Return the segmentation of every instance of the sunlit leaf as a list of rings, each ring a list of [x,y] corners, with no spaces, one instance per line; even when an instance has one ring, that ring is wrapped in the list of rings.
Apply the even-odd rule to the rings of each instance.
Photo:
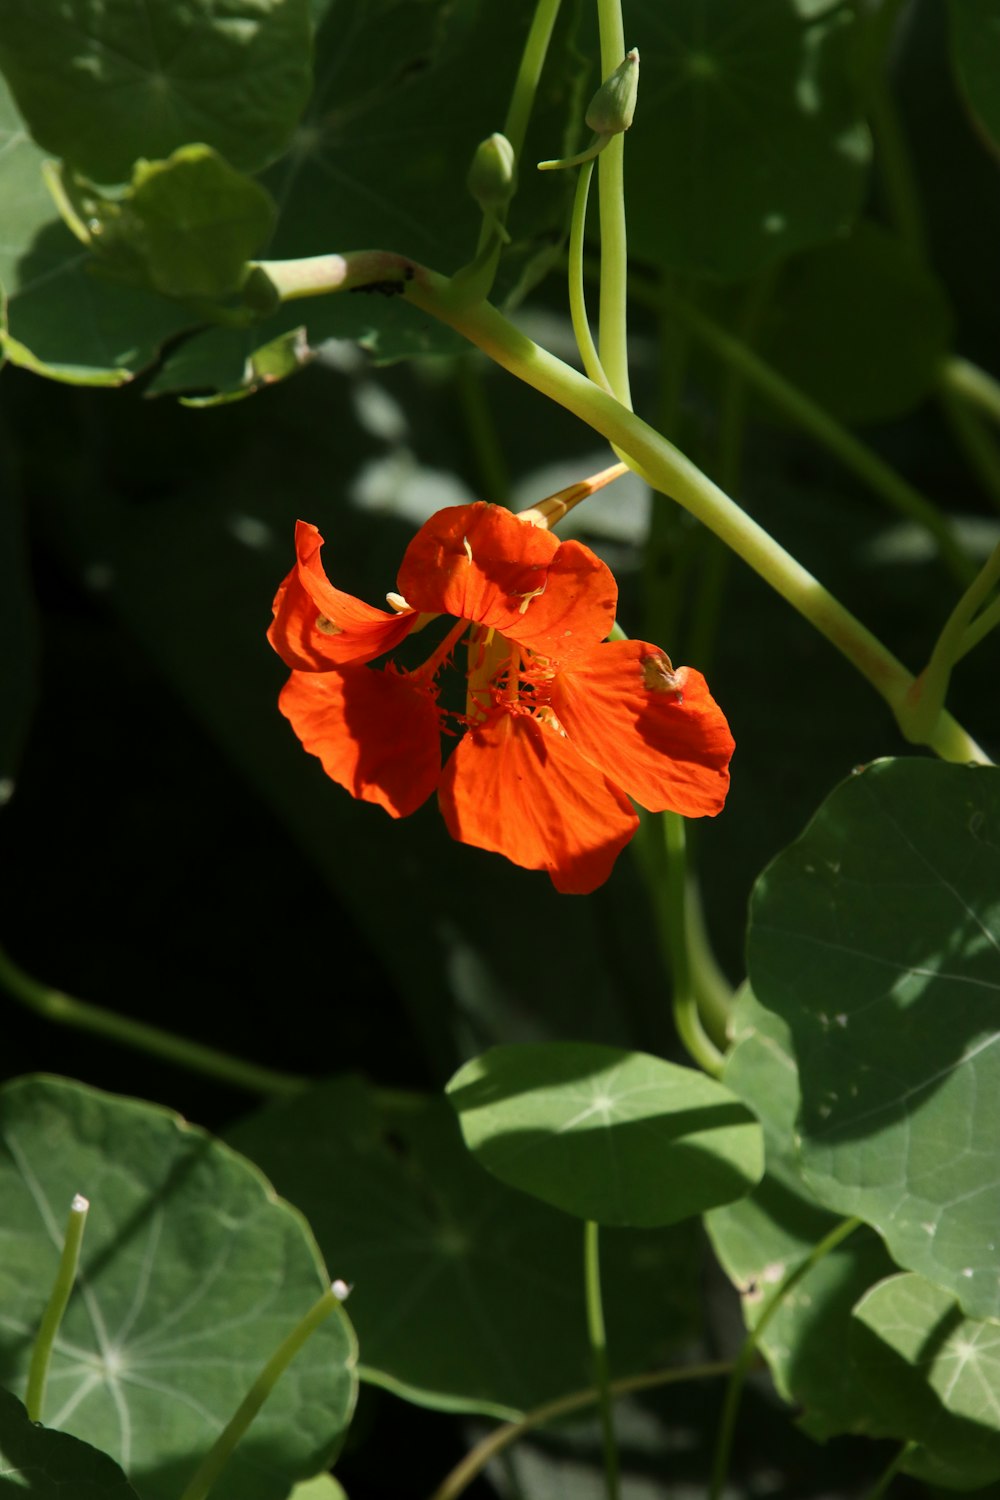
[[[227,1148],[164,1110],[58,1080],[26,1079],[0,1090],[0,1199],[4,1206],[0,1263],[0,1366],[5,1384],[22,1391],[35,1332],[54,1280],[68,1205],[79,1191],[91,1200],[78,1283],[55,1343],[43,1421],[94,1442],[118,1460],[147,1500],[174,1500],[264,1364],[324,1289],[325,1272],[307,1227],[293,1209],[277,1200],[257,1171]],[[293,1482],[325,1468],[341,1440],[353,1407],[355,1345],[348,1319],[337,1310],[310,1340],[278,1384],[214,1491],[223,1500],[283,1500]]]
[[[467,1063],[447,1085],[468,1146],[479,1162],[502,1181],[577,1216],[608,1225],[652,1226],[677,1222],[744,1195],[762,1175],[761,1129],[731,1092],[699,1072],[643,1054],[578,1042],[498,1047]]]
[[[508,1416],[590,1383],[592,1376],[583,1297],[581,1225],[574,1220],[501,1185],[477,1166],[464,1147],[452,1112],[444,1101],[418,1099],[379,1112],[368,1089],[357,1080],[341,1079],[251,1117],[229,1133],[229,1139],[261,1165],[277,1186],[307,1214],[333,1273],[353,1284],[349,1305],[362,1347],[361,1376],[427,1405]],[[698,1258],[695,1237],[682,1228],[666,1232],[609,1231],[602,1240],[602,1262],[612,1366],[618,1376],[657,1366],[692,1332]]]
[[[757,883],[751,907],[748,958],[756,998],[784,1018],[797,1059],[802,1096],[798,1127],[807,1182],[820,1201],[837,1212],[863,1217],[879,1231],[896,1261],[950,1291],[971,1316],[996,1317],[1000,1308],[995,1246],[1000,1203],[1000,1051],[997,1047],[1000,967],[1000,770],[911,759],[876,762],[835,789],[801,838],[777,858]]]
[[[904,1469],[930,1483],[958,1489],[977,1489],[1000,1478],[1000,1326],[963,1317],[954,1297],[915,1274],[890,1277],[869,1291],[854,1310],[852,1341],[873,1429],[917,1445],[907,1453]]]
[[[65,1500],[69,1494],[76,1500],[137,1500],[136,1493],[117,1464],[106,1454],[67,1433],[47,1429],[31,1421],[23,1405],[9,1392],[0,1390],[0,1493],[30,1495],[30,1500]]]
[[[0,64],[37,144],[99,183],[128,180],[137,158],[162,159],[192,140],[212,146],[240,170],[255,171],[281,153],[308,97],[311,60],[310,26],[307,0],[191,0],[180,6],[169,0],[110,0],[98,6],[86,0],[4,0],[0,33]]]

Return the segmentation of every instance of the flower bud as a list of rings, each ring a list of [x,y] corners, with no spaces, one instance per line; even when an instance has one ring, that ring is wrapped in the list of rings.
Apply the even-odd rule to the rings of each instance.
[[[613,135],[626,131],[632,124],[637,97],[639,66],[639,52],[634,48],[628,52],[620,65],[602,84],[591,100],[585,116],[586,123],[597,135]]]
[[[495,132],[477,147],[467,178],[467,186],[471,195],[484,211],[495,211],[504,207],[509,203],[516,189],[516,167],[514,150],[510,142],[503,134]]]

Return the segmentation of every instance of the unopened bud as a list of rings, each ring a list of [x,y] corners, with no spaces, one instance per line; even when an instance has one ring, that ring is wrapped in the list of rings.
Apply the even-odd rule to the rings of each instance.
[[[484,211],[495,211],[506,206],[513,196],[516,188],[516,166],[514,150],[509,140],[501,133],[495,132],[477,147],[467,178],[467,186],[471,195]]]
[[[585,116],[586,123],[597,135],[614,135],[628,130],[632,123],[636,105],[639,69],[639,52],[633,47],[616,70],[604,81],[591,100]]]

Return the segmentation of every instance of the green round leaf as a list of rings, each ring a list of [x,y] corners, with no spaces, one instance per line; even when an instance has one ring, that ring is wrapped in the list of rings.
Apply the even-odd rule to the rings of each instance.
[[[871,223],[860,223],[850,237],[817,249],[792,262],[783,273],[780,296],[772,303],[760,335],[761,353],[794,385],[846,422],[884,421],[905,414],[931,393],[937,381],[940,365],[949,350],[952,332],[949,305],[939,284],[899,241]]]
[[[975,119],[993,146],[1000,149],[1000,90],[997,85],[1000,68],[1000,0],[949,0],[953,62],[960,90]]]
[[[309,1217],[333,1273],[353,1284],[349,1305],[363,1353],[362,1377],[428,1406],[511,1417],[593,1380],[584,1302],[581,1226],[570,1218],[498,1183],[478,1167],[464,1147],[454,1115],[445,1101],[419,1099],[380,1113],[365,1085],[347,1077],[324,1084],[289,1102],[270,1106],[236,1127],[228,1137],[262,1166],[269,1176]],[[602,1237],[602,1266],[613,1373],[623,1377],[663,1364],[693,1332],[697,1306],[697,1238],[685,1226],[670,1231],[612,1231]]]
[[[1000,1032],[1000,770],[913,759],[877,761],[836,788],[801,838],[777,858],[757,883],[751,905],[748,960],[754,994],[786,1022],[798,1064],[802,1099],[798,1128],[807,1183],[822,1203],[839,1213],[861,1216],[879,1230],[895,1260],[949,1290],[973,1317],[1000,1316],[1000,1284],[996,1272],[996,1226],[1000,1216]]]
[[[49,1430],[31,1421],[23,1405],[9,1392],[0,1390],[0,1492],[7,1495],[11,1490],[35,1500],[96,1500],[137,1500],[136,1493],[117,1464],[106,1454],[70,1434]]]
[[[651,264],[729,278],[748,276],[797,249],[833,238],[847,227],[861,204],[870,152],[869,135],[859,115],[850,73],[851,14],[843,5],[804,6],[791,0],[679,0],[637,0],[628,13],[629,33],[641,50],[642,66],[635,122],[626,139],[630,251]]]
[[[747,1193],[762,1173],[762,1140],[759,1126],[729,1090],[698,1072],[642,1054],[582,1042],[497,1047],[459,1069],[447,1088],[467,1145],[481,1164],[502,1181],[581,1218],[607,1225],[643,1226],[675,1223]]]
[[[5,0],[0,38],[0,63],[34,139],[49,152],[66,159],[77,170],[99,182],[125,182],[138,158],[163,159],[192,140],[212,146],[240,170],[255,171],[280,154],[307,100],[310,83],[311,43],[307,0],[188,0],[181,6],[170,0],[148,0],[140,7],[130,0]]]
[[[146,1500],[174,1500],[275,1349],[322,1292],[327,1277],[308,1229],[296,1211],[276,1198],[255,1167],[167,1111],[57,1080],[26,1078],[0,1089],[0,1310],[0,1378],[21,1389],[39,1320],[51,1290],[70,1201],[78,1191],[91,1200],[78,1281],[55,1344],[43,1418],[48,1425],[88,1438],[118,1460]],[[355,1392],[353,1331],[338,1310],[319,1329],[284,1374],[213,1491],[218,1500],[284,1500],[292,1483],[326,1467],[349,1422]]]
[[[853,1312],[851,1339],[873,1429],[917,1446],[908,1456],[903,1468],[928,1483],[959,1489],[977,1489],[1000,1478],[1000,1326],[963,1317],[954,1297],[915,1274],[903,1274],[886,1279],[866,1294]]]

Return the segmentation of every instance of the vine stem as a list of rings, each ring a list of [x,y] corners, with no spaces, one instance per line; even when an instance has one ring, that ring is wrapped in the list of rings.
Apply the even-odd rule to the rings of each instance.
[[[599,1225],[593,1221],[587,1221],[584,1226],[584,1275],[588,1333],[593,1362],[603,1443],[607,1494],[609,1500],[619,1500],[619,1467],[610,1384],[610,1369],[603,1309],[600,1274]]]
[[[609,141],[598,159],[601,263],[598,344],[601,363],[614,393],[624,406],[631,408],[627,331],[627,295],[628,277],[624,177],[624,133],[619,133]],[[597,0],[602,78],[608,78],[622,62],[626,49],[620,0]]]
[[[916,680],[911,690],[912,710],[911,722],[919,732],[935,720],[944,702],[954,665],[995,626],[1000,618],[1000,599],[996,599],[988,606],[977,613],[1000,580],[1000,543],[998,543],[977,576],[959,600],[941,631],[926,668]]]
[[[32,1351],[27,1382],[25,1404],[29,1418],[34,1422],[41,1422],[48,1374],[53,1346],[75,1283],[82,1241],[90,1205],[88,1199],[77,1193],[71,1203],[63,1245],[52,1291],[44,1312]]]
[[[945,360],[941,370],[941,382],[951,392],[975,407],[1000,425],[1000,381],[970,361],[956,355]]]
[[[691,894],[687,863],[685,820],[680,815],[668,812],[660,815],[667,861],[664,880],[658,883],[662,891],[669,962],[673,984],[673,1012],[678,1035],[693,1061],[710,1077],[720,1078],[725,1058],[707,1033],[701,1017],[698,989],[693,969],[701,950],[691,939],[690,902]]]
[[[474,1446],[446,1477],[433,1493],[429,1500],[457,1500],[493,1459],[530,1431],[596,1404],[600,1398],[596,1388],[589,1388],[556,1399],[541,1406],[517,1420],[497,1428]],[[688,1381],[723,1377],[731,1373],[732,1362],[712,1362],[628,1377],[611,1382],[610,1393],[617,1397]]]
[[[289,1096],[300,1092],[309,1085],[307,1079],[268,1068],[173,1034],[164,1030],[85,1002],[42,984],[23,971],[0,949],[0,987],[11,997],[47,1020],[99,1035],[147,1054],[162,1058],[194,1071],[258,1094],[273,1096]]]
[[[234,1414],[204,1458],[181,1496],[181,1500],[204,1500],[227,1464],[238,1443],[249,1427],[280,1377],[307,1340],[343,1300],[344,1290],[335,1283],[322,1295],[272,1354]]]
[[[823,1259],[862,1224],[858,1218],[849,1218],[840,1222],[813,1249],[807,1257],[789,1272],[775,1289],[754,1326],[748,1334],[738,1354],[727,1387],[716,1445],[708,1500],[720,1500],[728,1468],[737,1415],[746,1378],[755,1359],[761,1337],[793,1288]]]
[[[509,372],[571,412],[604,437],[653,488],[675,499],[737,554],[847,658],[891,707],[904,734],[949,761],[991,763],[981,748],[951,715],[943,711],[924,739],[910,736],[908,695],[915,677],[829,591],[678,449],[607,392],[529,339],[487,302],[470,304],[450,297],[448,279],[400,255],[369,251],[290,262],[260,262],[260,266],[281,295],[315,295],[369,285],[403,296],[416,307],[452,327]]]

